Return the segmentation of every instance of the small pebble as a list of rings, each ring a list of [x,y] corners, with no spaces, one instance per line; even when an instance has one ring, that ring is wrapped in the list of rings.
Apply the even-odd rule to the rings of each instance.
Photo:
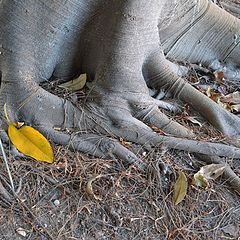
[[[143,151],[142,156],[146,156],[147,154],[148,153],[144,152]]]
[[[53,200],[55,201],[53,202],[55,206],[59,206],[60,205],[60,201],[56,199],[57,200]]]

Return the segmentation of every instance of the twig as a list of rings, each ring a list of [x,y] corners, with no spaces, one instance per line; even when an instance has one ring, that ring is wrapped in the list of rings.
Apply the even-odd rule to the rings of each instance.
[[[0,147],[3,157],[5,163],[9,178],[11,187],[11,189],[13,192],[14,193],[15,193],[15,189],[12,176],[9,166],[5,151],[4,150],[1,138],[0,139]]]

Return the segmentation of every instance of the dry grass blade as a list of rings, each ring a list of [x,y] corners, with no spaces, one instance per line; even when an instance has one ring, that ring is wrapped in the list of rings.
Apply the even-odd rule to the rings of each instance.
[[[4,150],[4,149],[1,138],[0,139],[0,147],[3,157],[3,161],[4,159],[5,164],[8,174],[11,186],[13,192],[15,193],[15,189],[12,176],[9,166],[6,154]]]

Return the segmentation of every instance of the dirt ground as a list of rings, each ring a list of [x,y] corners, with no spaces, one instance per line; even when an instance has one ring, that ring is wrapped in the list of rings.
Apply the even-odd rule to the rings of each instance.
[[[90,157],[80,153],[71,151],[66,147],[54,145],[55,162],[51,165],[36,162],[30,159],[12,156],[6,149],[16,191],[15,197],[11,192],[9,178],[4,164],[1,160],[0,167],[0,240],[16,240],[20,239],[39,240],[90,240],[94,239],[101,240],[145,240],[164,239],[173,240],[177,239],[196,240],[240,239],[240,197],[228,185],[222,178],[210,183],[210,187],[204,191],[192,185],[192,177],[204,163],[199,161],[193,154],[168,149],[163,146],[148,153],[139,146],[129,143],[123,143],[133,149],[149,166],[149,171],[144,173],[133,166],[116,159],[99,159]],[[185,120],[180,113],[175,119],[193,129],[198,134],[198,138],[204,141],[225,141],[224,137],[214,130],[199,117],[202,127]],[[184,171],[187,176],[189,185],[187,195],[184,201],[177,206],[173,205],[172,196],[173,186],[179,170]],[[225,159],[238,175],[240,175],[240,165],[239,160]],[[240,14],[240,8],[236,0],[231,5],[230,11]],[[89,186],[91,182],[95,196],[89,193]],[[227,1],[221,2],[223,7],[229,6]],[[71,97],[71,93],[65,93]]]

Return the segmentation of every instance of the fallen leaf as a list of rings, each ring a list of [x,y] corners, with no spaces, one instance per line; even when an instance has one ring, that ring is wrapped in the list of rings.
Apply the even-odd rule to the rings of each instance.
[[[173,197],[173,201],[175,205],[179,204],[185,197],[186,196],[188,184],[187,179],[184,173],[183,172],[179,172],[179,175],[177,180],[174,186]]]
[[[216,179],[223,174],[223,173],[225,169],[225,165],[223,164],[211,164],[209,165],[208,165],[201,167],[200,171],[198,172],[202,175],[207,179],[211,179],[215,180]]]
[[[208,87],[206,91],[206,95],[210,98],[212,94],[212,90],[213,91],[211,87]]]
[[[8,132],[9,137],[14,146],[22,153],[39,161],[47,162],[48,163],[52,163],[53,161],[53,152],[50,144],[46,138],[39,132],[35,129],[29,126],[25,125],[19,128],[16,127],[13,123],[9,123]]]
[[[231,111],[234,112],[232,111],[239,112],[240,112],[240,104],[235,104],[237,105],[231,105]]]
[[[152,124],[150,124],[149,127],[154,131],[157,133],[160,133],[158,134],[166,136],[168,134],[164,132],[164,131]]]
[[[224,78],[224,72],[222,71],[218,71],[214,72],[214,74],[216,81],[222,84],[223,84],[225,79]]]
[[[202,124],[194,117],[188,116],[184,116],[184,119],[191,122],[192,123],[200,126],[201,128],[202,126]]]
[[[19,228],[15,230],[17,231],[16,232],[23,237],[26,237],[27,235],[26,229],[25,231],[23,228]]]
[[[86,84],[87,76],[86,74],[81,74],[78,78],[71,80],[60,85],[58,86],[61,88],[67,89],[73,91],[81,90],[85,85]]]
[[[221,100],[219,97],[216,102],[219,104],[217,105],[219,105],[223,108],[230,112],[232,111],[232,108],[230,104],[228,103],[221,102]]]
[[[225,169],[225,165],[223,164],[212,164],[201,167],[201,168],[195,175],[194,173],[194,177],[193,181],[194,185],[204,188],[206,188],[210,185],[209,184],[208,180],[214,180],[216,179],[223,174]]]
[[[98,179],[103,177],[103,175],[100,175],[90,178],[88,182],[87,181],[86,191],[88,194],[92,196],[97,200],[101,201],[102,199],[100,196],[94,193],[92,184],[93,184],[94,181]]]
[[[15,126],[18,128],[20,128],[26,123],[22,122],[16,122]]]
[[[205,189],[209,186],[209,184],[208,180],[201,175],[202,174],[197,173],[195,175],[194,173],[193,183],[195,186]]]
[[[235,91],[237,92],[234,92],[224,96],[220,96],[222,97],[220,98],[222,102],[232,104],[240,104],[240,93],[239,91]]]

